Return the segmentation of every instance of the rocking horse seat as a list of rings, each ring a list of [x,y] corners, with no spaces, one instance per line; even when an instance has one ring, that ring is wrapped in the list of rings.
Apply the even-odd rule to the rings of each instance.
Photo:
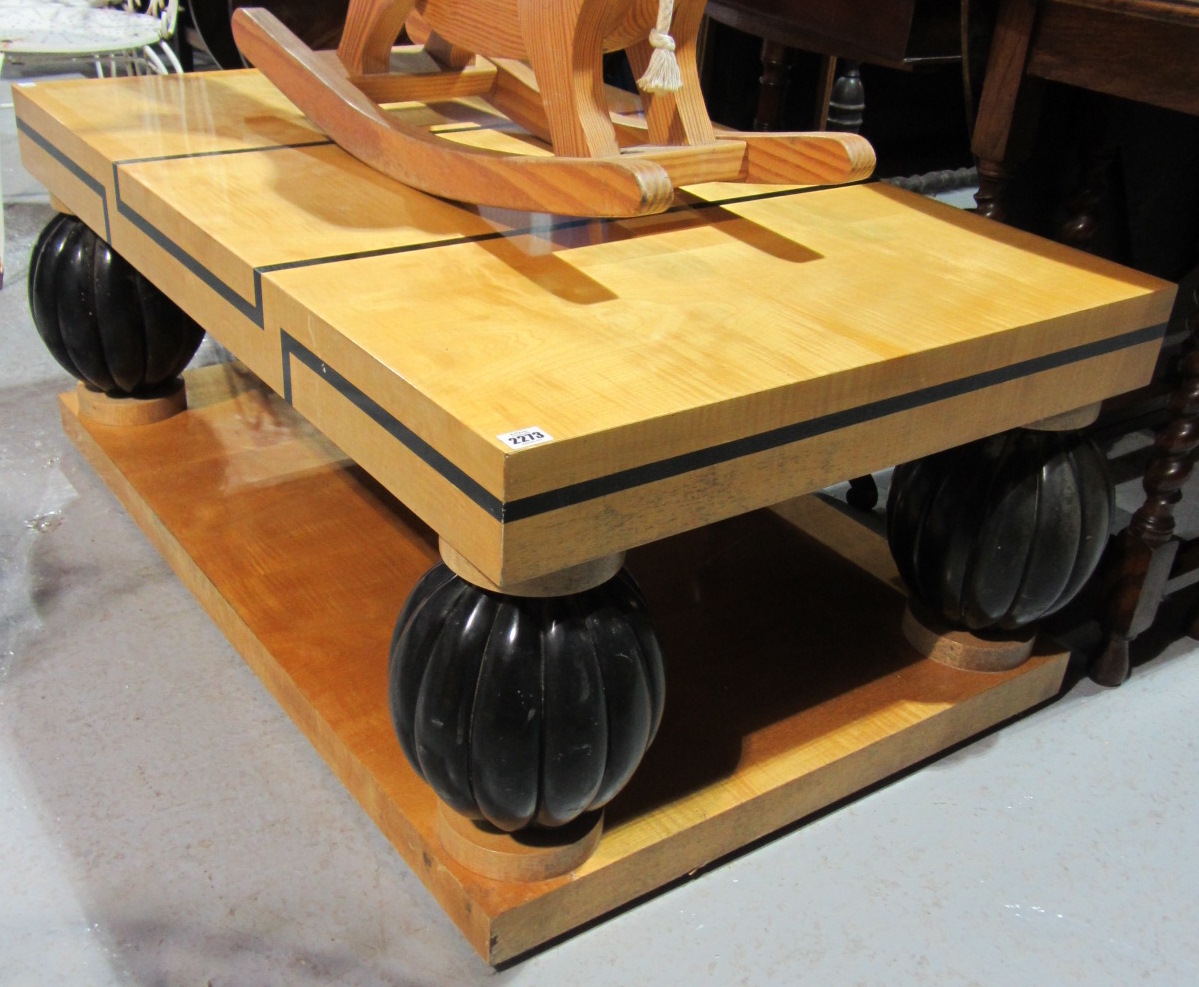
[[[875,162],[872,147],[856,134],[716,133],[703,104],[693,55],[704,0],[681,0],[673,19],[673,38],[655,28],[653,40],[637,40],[652,5],[642,0],[365,0],[351,4],[339,50],[314,52],[266,9],[240,7],[234,15],[233,33],[243,54],[340,146],[380,172],[431,194],[485,206],[580,216],[625,217],[662,212],[672,204],[675,187],[699,183],[741,181],[780,184],[839,184],[868,178]],[[430,103],[478,96],[552,149],[530,145],[528,153],[504,153],[451,142],[385,111],[382,104],[415,101]],[[644,115],[629,114],[624,106],[610,108],[601,79],[602,51],[626,46],[634,68],[653,74],[654,45],[673,44],[678,80],[646,95]],[[391,46],[404,21],[435,62],[435,71],[413,72]],[[657,23],[670,25],[671,0],[663,0]],[[530,27],[531,39],[513,31],[512,17]]]

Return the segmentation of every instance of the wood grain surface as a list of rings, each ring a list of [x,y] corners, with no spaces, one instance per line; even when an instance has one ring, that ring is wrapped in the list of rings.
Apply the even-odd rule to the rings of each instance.
[[[532,884],[487,881],[453,861],[437,841],[436,798],[406,765],[392,730],[386,704],[387,647],[393,623],[411,586],[437,557],[436,535],[243,369],[229,364],[188,373],[189,409],[166,421],[138,428],[104,427],[79,420],[74,392],[62,396],[63,422],[70,436],[245,659],[481,955],[494,964],[513,958],[1052,697],[1060,687],[1068,656],[1042,652],[1013,673],[964,673],[917,657],[899,633],[904,601],[883,572],[864,572],[770,512],[758,512],[638,550],[628,559],[653,612],[668,671],[666,712],[656,741],[629,786],[606,808],[602,841],[588,861],[568,876]],[[885,549],[862,529],[847,536],[859,561],[886,558]],[[825,539],[834,530],[819,507],[790,512],[820,526]]]
[[[463,208],[390,181],[333,146],[255,72],[247,71],[164,78],[53,83],[14,88],[25,164],[64,202],[498,585],[529,579],[1023,423],[1046,418],[1138,386],[1151,376],[1174,286],[880,184],[824,189],[703,185],[665,215],[609,222]],[[483,147],[519,139],[467,99],[436,109],[406,103],[391,110]],[[512,450],[498,436],[538,428],[553,440]]]

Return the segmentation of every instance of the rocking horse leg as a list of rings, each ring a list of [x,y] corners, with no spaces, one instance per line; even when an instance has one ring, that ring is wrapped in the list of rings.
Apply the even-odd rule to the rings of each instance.
[[[389,72],[391,50],[409,14],[415,6],[416,0],[351,0],[337,54],[351,75]]]
[[[458,147],[388,115],[351,80],[339,59],[326,59],[313,52],[266,9],[238,8],[233,17],[233,32],[240,50],[306,114],[344,149],[383,174],[431,194],[508,209],[585,216],[637,216],[664,211],[673,201],[673,187],[668,172],[653,160],[594,160],[553,156],[499,155]]]
[[[518,12],[530,59],[544,101],[555,153],[561,156],[589,158],[619,155],[619,146],[607,110],[602,78],[602,58],[604,34],[624,0],[518,0]]]
[[[675,56],[682,80],[682,88],[675,93],[648,96],[647,117],[650,145],[696,145],[712,143],[717,139],[701,93],[697,59],[697,42],[707,0],[676,0],[672,32],[675,44]],[[648,40],[643,40],[627,49],[633,74],[639,78],[646,72],[652,50]]]

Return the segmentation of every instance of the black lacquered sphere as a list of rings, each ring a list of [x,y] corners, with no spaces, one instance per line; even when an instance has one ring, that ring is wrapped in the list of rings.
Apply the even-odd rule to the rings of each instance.
[[[46,226],[32,250],[29,279],[29,299],[35,326],[52,355],[72,375],[98,389],[109,393],[142,394],[176,377],[190,361],[204,336],[201,327],[74,216],[60,214]]]
[[[1062,608],[1078,593],[1097,565],[1109,535],[1113,509],[1112,492],[1103,454],[1089,441],[1071,433],[1016,430],[895,468],[888,505],[888,535],[892,555],[909,590],[923,603],[954,624],[973,630],[992,628],[1014,630]]]
[[[429,571],[413,591],[397,623],[391,649],[390,692],[392,714],[402,749],[411,765],[452,809],[510,832],[531,825],[557,827],[607,803],[628,781],[656,732],[663,710],[664,680],[660,651],[638,586],[625,570],[595,589],[571,596],[542,599],[511,597],[485,591],[461,579],[442,564]]]

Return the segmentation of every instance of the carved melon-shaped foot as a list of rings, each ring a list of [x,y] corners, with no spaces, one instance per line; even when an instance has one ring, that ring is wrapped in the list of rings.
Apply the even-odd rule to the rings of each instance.
[[[46,226],[32,250],[29,279],[30,307],[37,330],[54,358],[69,372],[92,390],[86,397],[98,406],[100,394],[177,401],[176,378],[193,356],[203,337],[203,329],[75,216],[58,215]]]
[[[391,649],[390,692],[392,715],[401,746],[410,764],[453,812],[505,833],[566,826],[605,805],[628,782],[658,728],[663,706],[664,679],[659,649],[640,590],[624,569],[600,586],[573,595],[544,598],[515,597],[480,589],[439,564],[414,589],[398,621]],[[584,839],[592,823],[581,823]]]
[[[1073,433],[1016,430],[896,467],[888,503],[888,536],[892,555],[914,599],[953,627],[992,632],[1015,632],[1067,605],[1091,576],[1107,543],[1113,508],[1111,487],[1103,454],[1090,442]]]

